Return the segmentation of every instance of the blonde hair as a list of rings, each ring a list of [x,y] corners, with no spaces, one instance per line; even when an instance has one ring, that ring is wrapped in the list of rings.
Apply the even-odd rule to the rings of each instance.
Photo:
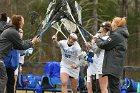
[[[117,27],[124,26],[126,25],[126,17],[120,18],[122,17],[115,17],[113,20],[113,22],[115,22]]]

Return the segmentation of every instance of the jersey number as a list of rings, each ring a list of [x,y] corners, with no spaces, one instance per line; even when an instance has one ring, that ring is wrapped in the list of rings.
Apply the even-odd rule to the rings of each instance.
[[[71,56],[72,55],[65,54],[65,57],[70,58]]]

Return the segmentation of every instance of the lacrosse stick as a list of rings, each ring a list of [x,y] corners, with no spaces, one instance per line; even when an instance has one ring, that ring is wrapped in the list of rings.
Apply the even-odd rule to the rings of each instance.
[[[66,18],[71,21],[71,22],[75,24],[79,27],[81,28],[81,30],[85,31],[87,33],[92,37],[94,37],[94,35],[93,35],[89,32],[83,27],[81,27],[83,26],[75,22],[71,19],[68,17]]]
[[[83,25],[82,24],[82,19],[81,12],[82,8],[81,7],[77,2],[76,0],[75,2],[75,6],[78,17],[79,24]]]
[[[42,28],[46,28],[45,27],[50,19],[51,16],[53,12],[53,8],[52,10],[50,10],[52,6],[52,5],[56,3],[56,0],[53,0],[53,1],[49,3],[46,13],[46,15],[43,21],[42,22]]]
[[[63,33],[61,29],[62,24],[61,22],[60,27],[57,21],[54,25],[52,25],[53,28],[57,30],[58,31],[54,34],[56,35],[60,32],[65,38],[66,39],[67,39],[66,35]]]
[[[43,34],[54,24],[58,21],[56,21],[54,20],[55,16],[54,17],[54,18],[47,23],[49,24],[44,23],[46,24],[43,24],[43,26],[40,33],[39,33],[37,37],[39,37],[41,39]]]
[[[54,5],[56,2],[56,0],[54,0],[51,2],[50,3],[48,6],[46,14],[47,13],[49,13],[51,9],[52,5]]]
[[[76,21],[73,20],[75,18],[71,19],[72,16],[70,7],[68,7],[68,13],[62,13],[65,14],[64,16],[65,16],[65,18],[66,18],[81,28],[82,32],[87,32],[91,37],[93,37],[93,35],[85,29],[82,27],[82,17],[81,17],[81,10],[83,9],[80,7],[80,5],[75,1],[75,7],[78,15],[79,25],[78,23],[76,23]],[[65,3],[67,0],[65,0]],[[69,15],[71,15],[69,16]],[[68,3],[67,3],[68,4]],[[69,13],[69,14],[68,14]],[[70,16],[71,16],[71,17]]]
[[[52,4],[53,6],[56,2],[56,0],[54,0],[51,2],[50,3],[48,6],[46,14],[47,15],[46,18],[47,21],[45,23],[45,21],[41,24],[44,24],[48,22],[54,10],[52,9],[51,11]]]
[[[40,16],[38,12],[34,11],[33,10],[30,14],[30,23],[32,26],[35,25],[38,20],[37,20],[39,17]],[[31,35],[31,39],[32,38],[36,35],[37,31],[37,30]],[[32,28],[32,27],[31,26],[31,28]]]
[[[61,11],[63,15],[63,16],[61,20],[62,23],[66,26],[66,28],[69,28],[70,29],[74,28],[75,25],[77,25],[80,29],[83,30],[84,32],[87,32],[92,37],[94,36],[89,32],[86,29],[84,29],[84,27],[82,27],[83,26],[73,21],[69,13],[63,11]],[[73,26],[66,22],[65,22],[66,19],[70,21],[73,23]],[[76,24],[74,25],[74,24]],[[63,21],[64,21],[64,22]],[[69,26],[68,25],[69,25]],[[68,26],[68,27],[67,26]]]
[[[41,29],[40,28],[40,33],[36,36],[41,39],[43,34],[54,24],[58,21],[59,21],[61,17],[62,16],[58,15],[60,10],[63,5],[63,3],[58,3],[55,8],[55,9],[51,15],[48,21],[47,22],[47,18],[46,16],[44,22],[42,22],[42,26],[43,25]]]
[[[67,14],[65,17],[66,18],[70,21],[76,25],[81,28],[81,30],[85,31],[87,33],[92,37],[94,37],[94,35],[93,35],[85,29],[79,24],[75,22],[69,17],[68,16]]]
[[[75,2],[75,6],[78,17],[79,24],[82,25],[82,16],[81,13],[82,15],[81,11],[82,13],[82,8],[81,7],[77,2],[76,0]],[[82,29],[80,29],[83,35],[86,36],[86,34],[84,30]]]
[[[71,10],[69,5],[67,1],[65,0],[65,1],[67,5],[67,10],[71,17],[74,22],[76,22],[71,12]],[[82,39],[85,41],[83,42],[87,42],[81,31],[79,27],[77,25],[77,28],[82,37]]]
[[[49,14],[47,14],[45,18],[42,22],[42,28],[46,28],[45,27],[47,24],[49,20],[51,15],[52,15],[53,10],[51,10]]]
[[[41,30],[43,27],[44,29],[44,27],[49,20],[51,15],[53,11],[53,10],[50,11],[51,8],[54,3],[55,5],[55,1],[53,0],[53,2],[50,2],[49,6],[48,7],[46,13],[46,15],[43,19],[45,20],[41,20],[43,21],[39,24],[38,29],[37,31],[36,29],[36,33],[35,31],[34,35],[38,34]],[[35,20],[36,15],[35,17],[36,12],[32,12],[31,19],[31,24],[35,24],[32,22],[35,22],[36,18]],[[49,12],[50,12],[50,13],[49,14]],[[34,14],[34,15],[33,16],[33,14]]]
[[[75,24],[67,19],[66,18],[62,18],[61,21],[62,23],[69,33],[75,32],[77,28]]]
[[[39,16],[39,13],[35,11],[33,11],[29,14],[32,15],[30,17],[30,21],[31,25],[35,24],[36,21]]]

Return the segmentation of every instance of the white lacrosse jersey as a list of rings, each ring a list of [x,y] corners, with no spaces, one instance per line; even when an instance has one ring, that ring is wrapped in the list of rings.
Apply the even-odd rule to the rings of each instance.
[[[60,47],[62,56],[61,62],[61,66],[64,66],[68,68],[71,68],[71,64],[75,63],[73,64],[79,64],[80,62],[79,57],[81,54],[82,53],[81,48],[77,41],[73,44],[75,45],[69,46],[68,46],[67,42],[69,41],[66,40],[62,40],[58,42],[58,46]]]
[[[102,69],[104,57],[105,50],[103,49],[99,49],[101,50],[96,53],[94,53],[93,63],[90,63],[89,68],[88,66],[88,70],[91,76],[92,75],[98,74],[96,75],[101,74],[102,74]],[[101,38],[104,39],[102,40],[106,40],[109,36],[105,36]]]

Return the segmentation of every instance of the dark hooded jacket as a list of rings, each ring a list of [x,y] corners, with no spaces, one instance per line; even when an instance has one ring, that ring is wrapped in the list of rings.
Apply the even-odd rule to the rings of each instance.
[[[5,30],[4,30],[0,36],[0,60],[2,60],[9,54],[12,49],[23,50],[25,50],[31,47],[32,47],[32,43],[31,40],[21,40],[20,36],[18,32],[15,28],[14,26],[6,26]]]
[[[105,52],[103,64],[103,68],[102,70],[103,74],[109,74],[114,76],[118,78],[120,78],[120,76],[122,76],[123,69],[125,58],[127,47],[127,39],[129,35],[127,28],[124,26],[122,27],[120,27],[113,31],[111,31],[111,32],[108,39],[107,40],[103,40],[100,38],[98,38],[96,42],[98,47],[102,49],[105,49]]]

